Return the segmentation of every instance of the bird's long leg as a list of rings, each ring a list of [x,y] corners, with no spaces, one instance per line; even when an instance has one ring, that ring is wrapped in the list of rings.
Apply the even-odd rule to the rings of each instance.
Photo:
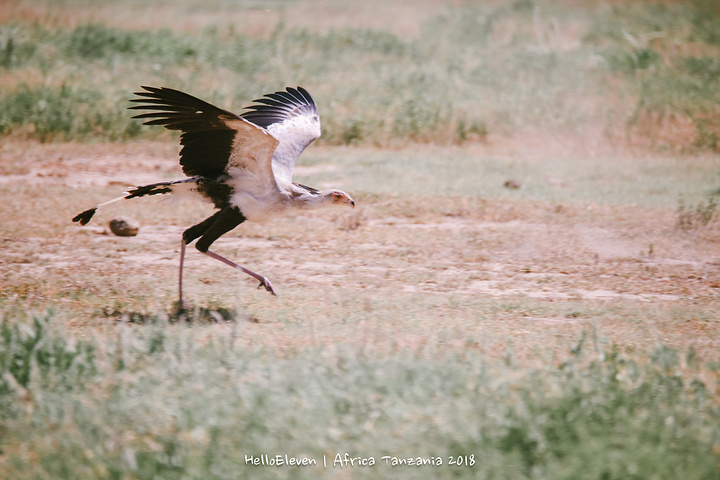
[[[210,217],[184,231],[182,236],[179,266],[178,293],[178,307],[179,311],[182,311],[184,306],[183,301],[183,274],[186,245],[190,243],[200,236],[204,235],[215,222],[222,211],[219,211]]]
[[[233,207],[228,207],[219,211],[213,218],[212,224],[204,232],[201,238],[197,241],[196,248],[201,252],[207,255],[247,274],[260,281],[260,286],[264,287],[267,291],[275,295],[272,285],[268,279],[213,252],[209,251],[210,245],[221,236],[245,221],[245,218],[239,210]],[[210,222],[209,218],[206,222]]]
[[[186,243],[183,237],[181,241],[181,246],[179,266],[178,291],[178,309],[181,313],[183,309],[183,297],[182,293],[183,289],[183,271]]]
[[[271,282],[267,278],[252,271],[220,255],[208,250],[209,251],[201,252],[210,257],[220,261],[232,267],[237,269],[250,276],[260,281],[260,286],[264,287],[267,291],[274,295],[275,295]]]

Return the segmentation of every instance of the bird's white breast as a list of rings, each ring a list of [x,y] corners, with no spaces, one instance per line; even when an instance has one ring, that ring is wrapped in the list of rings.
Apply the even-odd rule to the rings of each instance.
[[[228,183],[234,190],[229,203],[237,207],[248,220],[258,222],[263,222],[277,215],[279,199],[279,191],[276,184],[268,185],[268,181],[254,172],[240,168],[234,167],[228,170],[230,177]]]

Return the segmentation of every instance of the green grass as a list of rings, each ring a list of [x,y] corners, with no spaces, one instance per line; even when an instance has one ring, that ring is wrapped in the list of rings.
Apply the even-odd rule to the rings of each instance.
[[[222,325],[169,325],[161,318],[142,328],[119,324],[105,327],[101,335],[68,331],[58,314],[48,313],[30,318],[6,313],[0,328],[0,450],[5,478],[23,479],[38,478],[336,478],[341,472],[354,478],[715,478],[720,464],[716,453],[720,445],[720,412],[715,402],[718,365],[700,363],[689,353],[660,347],[648,355],[629,355],[613,347],[596,351],[582,337],[569,345],[566,361],[531,370],[515,368],[512,353],[495,360],[473,348],[457,354],[413,355],[398,348],[378,357],[352,344],[294,349],[282,353],[264,348],[237,348],[236,341],[247,327],[242,320]],[[261,454],[315,458],[320,465],[300,468],[246,466],[244,456]],[[382,456],[442,458],[442,467],[386,467]],[[376,458],[377,466],[345,469],[333,465],[337,453]],[[448,458],[473,460],[473,466],[449,466]],[[321,467],[325,455],[329,468]]]
[[[612,72],[620,73],[625,78],[634,102],[634,109],[627,120],[629,129],[637,129],[650,138],[655,146],[673,150],[718,150],[720,137],[720,111],[717,106],[720,100],[718,49],[720,45],[720,14],[716,2],[709,0],[696,0],[689,2],[634,3],[630,5],[613,7],[610,13],[596,18],[586,37],[587,42],[597,45]],[[667,130],[680,127],[686,123],[692,132],[668,136]]]
[[[718,149],[717,45],[718,13],[708,1],[696,0],[681,5],[649,2],[610,8],[592,4],[561,8],[552,0],[454,8],[418,20],[417,34],[405,35],[360,25],[315,32],[294,22],[281,3],[267,6],[280,14],[277,21],[264,26],[267,33],[251,34],[232,26],[210,26],[187,32],[170,28],[140,29],[92,22],[71,26],[17,20],[0,25],[0,71],[19,81],[0,92],[0,134],[28,135],[45,140],[123,139],[158,135],[150,129],[141,129],[124,110],[131,92],[141,84],[161,84],[182,89],[237,110],[262,93],[302,83],[318,98],[324,122],[324,141],[334,144],[402,145],[417,141],[443,144],[482,140],[489,134],[510,135],[540,126],[547,131],[577,132],[587,127],[604,129],[612,135],[643,136],[659,147],[697,151]],[[196,15],[222,13],[223,2],[185,2],[176,7]],[[688,133],[668,139],[664,135],[668,122],[687,122]],[[81,8],[74,3],[48,4],[55,13]],[[258,6],[246,4],[249,13]]]

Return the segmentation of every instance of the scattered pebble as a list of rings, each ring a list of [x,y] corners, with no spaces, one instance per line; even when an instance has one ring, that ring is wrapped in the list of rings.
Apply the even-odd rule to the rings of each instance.
[[[504,182],[504,186],[509,189],[519,189],[521,188],[521,184],[520,182],[515,180],[509,179]]]

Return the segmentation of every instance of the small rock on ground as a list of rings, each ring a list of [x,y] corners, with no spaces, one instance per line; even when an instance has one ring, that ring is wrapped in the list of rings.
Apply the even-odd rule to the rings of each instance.
[[[109,224],[110,229],[112,233],[118,236],[133,236],[137,235],[139,228],[139,222],[133,219],[126,217],[116,217],[111,220]]]

